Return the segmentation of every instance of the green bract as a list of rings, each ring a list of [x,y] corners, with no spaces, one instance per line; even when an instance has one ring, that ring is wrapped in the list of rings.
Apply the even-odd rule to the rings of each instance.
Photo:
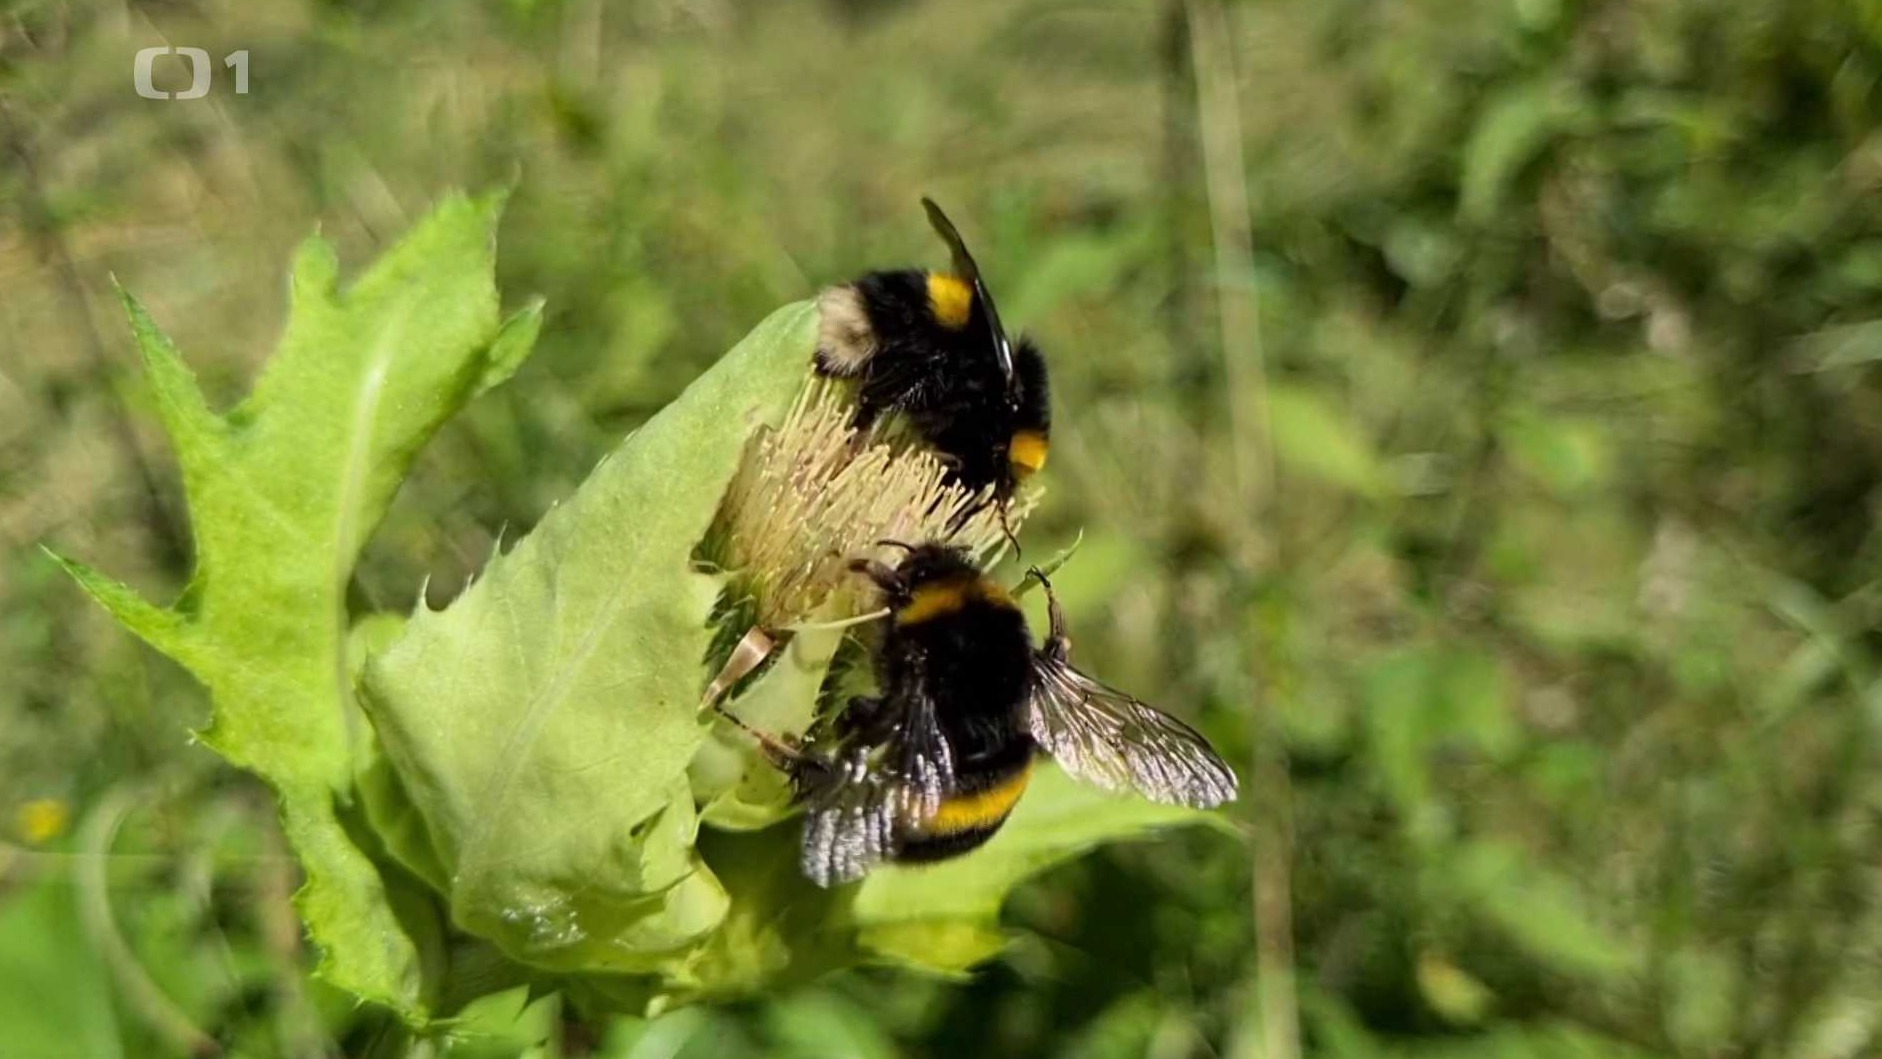
[[[519,961],[564,970],[640,970],[713,929],[725,913],[726,896],[692,852],[697,820],[686,770],[705,734],[697,712],[719,578],[693,570],[690,555],[708,527],[751,430],[780,417],[803,380],[816,317],[808,303],[780,310],[597,467],[581,488],[441,613],[419,611],[398,643],[367,665],[364,703],[444,865],[448,906],[456,924],[492,939]]]
[[[216,703],[205,743],[270,783],[308,880],[298,899],[328,980],[419,1025],[480,993],[524,981],[566,989],[582,1003],[639,1009],[745,993],[872,957],[955,973],[999,952],[998,907],[1022,879],[1105,840],[1196,818],[1191,812],[1098,795],[1045,768],[1005,830],[981,851],[928,869],[885,868],[857,886],[823,892],[800,877],[786,786],[737,737],[710,733],[697,708],[712,671],[715,604],[739,571],[708,571],[696,556],[756,430],[777,428],[809,378],[817,318],[810,302],[781,308],[601,463],[583,485],[443,610],[351,623],[343,596],[356,557],[426,437],[478,392],[505,379],[528,353],[541,317],[534,307],[499,325],[492,245],[500,198],[451,198],[344,292],[327,244],[310,240],[295,263],[291,314],[281,346],[249,399],[224,416],[207,409],[179,355],[140,306],[126,298],[159,406],[183,468],[198,548],[196,575],[176,605],[162,609],[73,561],[63,565],[122,622],[201,678]],[[773,730],[800,731],[810,718],[842,634],[826,631],[791,639],[730,708]],[[870,475],[851,474],[843,488],[868,488]]]

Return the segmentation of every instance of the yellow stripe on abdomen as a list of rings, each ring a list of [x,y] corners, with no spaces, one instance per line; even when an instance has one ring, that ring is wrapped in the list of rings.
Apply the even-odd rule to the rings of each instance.
[[[1011,438],[1009,449],[1009,462],[1021,472],[1021,476],[1037,473],[1046,464],[1049,447],[1048,439],[1044,434],[1034,431],[1019,431]]]
[[[1031,765],[1029,761],[1010,776],[981,791],[953,796],[943,800],[935,812],[918,826],[917,833],[929,837],[947,835],[995,827],[1009,815],[1029,783]]]

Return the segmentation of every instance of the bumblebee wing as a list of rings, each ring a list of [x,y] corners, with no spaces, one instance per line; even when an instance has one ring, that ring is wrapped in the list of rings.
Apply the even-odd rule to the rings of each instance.
[[[866,750],[847,752],[835,765],[830,776],[809,792],[800,859],[802,871],[814,883],[826,887],[856,880],[893,850],[899,794],[893,784],[873,769]]]
[[[888,704],[902,719],[888,739],[878,745],[847,749],[827,776],[810,787],[801,854],[801,868],[812,881],[825,887],[855,880],[893,854],[899,836],[934,813],[954,784],[953,752],[940,728],[934,703],[920,692],[911,692]]]
[[[937,704],[919,689],[919,682],[910,681],[914,687],[899,697],[903,721],[891,743],[894,772],[902,787],[903,817],[912,822],[924,820],[937,811],[945,795],[954,788],[956,772],[952,749],[939,725]]]
[[[1171,716],[1090,678],[1048,653],[1039,653],[1035,667],[1035,684],[1028,702],[1028,724],[1033,740],[1074,777],[1110,790],[1131,789],[1157,802],[1207,808],[1235,799],[1238,779],[1203,736]]]
[[[971,282],[975,296],[982,305],[997,360],[1009,387],[1014,386],[1015,374],[1014,355],[1011,344],[1000,320],[997,309],[974,260],[958,230],[933,199],[925,197],[921,200],[932,229],[949,245],[954,273]]]
[[[932,199],[924,197],[921,201],[932,228],[949,247],[952,260],[952,268],[955,274],[977,284],[980,278],[977,265],[957,229],[941,209]]]

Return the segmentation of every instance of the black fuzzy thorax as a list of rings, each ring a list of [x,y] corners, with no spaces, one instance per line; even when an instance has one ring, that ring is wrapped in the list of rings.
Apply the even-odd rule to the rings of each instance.
[[[961,792],[975,791],[1002,780],[1029,761],[1033,746],[1024,721],[1025,703],[1032,679],[1032,646],[1022,613],[1014,608],[970,599],[959,610],[912,625],[891,627],[878,655],[878,674],[884,688],[905,688],[933,704],[938,726],[950,747]]]

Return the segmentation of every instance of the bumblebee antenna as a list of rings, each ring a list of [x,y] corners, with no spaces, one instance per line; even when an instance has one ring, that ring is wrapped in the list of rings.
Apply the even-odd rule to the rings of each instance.
[[[899,574],[891,567],[871,559],[854,559],[848,565],[849,571],[867,576],[882,592],[892,596],[904,590],[905,586]]]
[[[1023,550],[1009,520],[1009,511],[1007,505],[1003,503],[996,503],[1001,531],[1006,540],[1013,547],[1015,560],[1023,557]]]
[[[972,284],[975,296],[983,307],[995,354],[1010,394],[1018,385],[1012,348],[991,296],[986,287],[976,263],[955,226],[932,199],[924,196],[921,201],[933,230],[950,248],[953,272]]]

